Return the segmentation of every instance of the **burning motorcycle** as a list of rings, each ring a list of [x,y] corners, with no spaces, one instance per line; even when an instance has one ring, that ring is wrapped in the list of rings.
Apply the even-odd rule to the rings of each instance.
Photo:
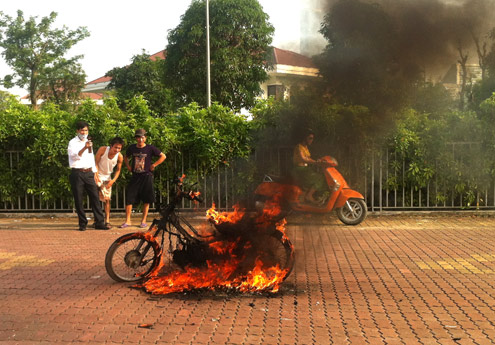
[[[324,174],[330,194],[322,205],[311,205],[303,202],[303,191],[300,187],[296,185],[290,177],[276,177],[265,175],[263,182],[255,189],[255,206],[257,210],[263,209],[267,200],[279,203],[286,213],[292,211],[297,211],[313,213],[328,213],[336,210],[338,218],[346,225],[356,225],[362,222],[366,218],[367,212],[367,207],[363,195],[356,191],[351,189],[343,177],[336,168],[338,164],[336,160],[330,156],[326,156],[321,159],[320,165],[324,167]]]
[[[183,177],[176,180],[176,190],[171,202],[160,209],[161,218],[154,220],[147,232],[137,232],[124,235],[115,240],[106,253],[105,266],[110,277],[119,282],[141,282],[139,286],[154,294],[165,294],[195,289],[232,289],[240,291],[277,291],[280,285],[291,272],[294,262],[294,248],[285,233],[285,221],[273,222],[270,217],[263,215],[255,218],[240,210],[221,213],[212,208],[207,213],[208,219],[213,226],[213,231],[209,229],[198,230],[179,214],[176,207],[184,198],[201,202],[198,191],[183,191]]]

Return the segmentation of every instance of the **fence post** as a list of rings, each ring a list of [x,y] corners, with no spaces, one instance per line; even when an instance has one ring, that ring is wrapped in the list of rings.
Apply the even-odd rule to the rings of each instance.
[[[374,189],[375,185],[374,180],[374,149],[371,155],[372,156],[371,173],[371,198],[372,208],[372,212],[374,212]]]

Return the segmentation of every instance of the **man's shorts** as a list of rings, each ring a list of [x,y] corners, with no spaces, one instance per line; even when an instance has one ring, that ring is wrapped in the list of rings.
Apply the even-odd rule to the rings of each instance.
[[[155,195],[153,183],[153,175],[143,174],[134,174],[131,179],[127,187],[126,192],[126,205],[136,204],[141,201],[144,203],[151,203],[155,202]]]
[[[109,180],[105,181],[101,181],[103,182],[99,185],[99,199],[104,202],[110,200],[111,200],[112,186],[108,186]]]

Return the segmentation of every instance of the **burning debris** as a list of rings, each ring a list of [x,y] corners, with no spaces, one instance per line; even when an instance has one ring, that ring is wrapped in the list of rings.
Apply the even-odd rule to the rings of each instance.
[[[281,284],[291,271],[293,263],[293,247],[285,232],[285,219],[278,221],[273,221],[273,215],[280,213],[272,204],[258,217],[251,216],[243,210],[236,207],[233,212],[218,212],[214,206],[207,211],[207,217],[210,223],[214,225],[215,230],[210,233],[206,248],[195,248],[195,252],[172,252],[173,260],[177,265],[173,265],[171,270],[163,269],[163,262],[152,271],[149,278],[139,285],[146,291],[153,294],[167,294],[195,290],[214,290],[248,292],[258,292],[262,291],[277,292]],[[205,256],[206,260],[194,260],[199,256]]]
[[[153,324],[140,324],[139,323],[138,328],[142,328],[151,329],[153,328]]]
[[[108,250],[105,259],[105,266],[110,277],[119,282],[141,282],[134,286],[155,295],[195,290],[216,290],[248,292],[264,291],[277,292],[281,284],[290,273],[294,262],[294,249],[285,231],[285,220],[281,218],[280,204],[267,202],[264,211],[258,216],[252,216],[236,206],[233,212],[217,212],[214,205],[207,213],[207,218],[211,225],[208,232],[197,230],[175,212],[175,208],[184,199],[201,202],[200,192],[184,191],[184,177],[175,180],[176,192],[172,201],[160,209],[161,219],[155,219],[147,232],[137,232],[124,235],[115,240]]]

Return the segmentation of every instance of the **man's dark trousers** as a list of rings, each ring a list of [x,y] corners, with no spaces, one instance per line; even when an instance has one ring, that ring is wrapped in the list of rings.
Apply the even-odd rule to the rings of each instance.
[[[71,185],[75,202],[75,206],[79,221],[79,228],[86,228],[88,222],[83,205],[84,192],[85,190],[89,198],[91,207],[93,211],[96,228],[104,226],[104,216],[99,199],[98,188],[94,180],[94,173],[91,171],[85,171],[81,169],[72,169],[69,180]]]

